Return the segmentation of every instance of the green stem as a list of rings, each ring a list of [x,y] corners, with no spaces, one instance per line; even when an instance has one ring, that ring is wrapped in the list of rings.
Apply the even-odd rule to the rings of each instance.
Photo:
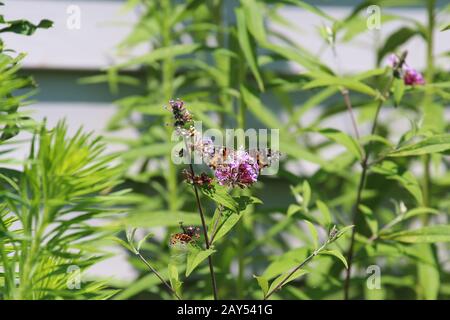
[[[205,218],[201,204],[198,192],[197,186],[195,183],[193,184],[196,201],[200,216],[203,230],[204,234],[206,249],[210,249],[210,246],[208,236],[207,228]],[[214,269],[213,263],[211,254],[208,257],[208,261],[210,272],[211,282],[212,284],[214,300],[218,300],[217,288]],[[191,164],[190,162],[189,167],[193,178],[195,176],[195,172],[192,163]]]
[[[427,46],[426,50],[427,64],[426,75],[425,73],[426,82],[430,84],[433,82],[434,74],[434,41],[433,36],[435,25],[434,13],[435,5],[436,0],[428,0],[427,5],[428,26],[427,29]],[[423,169],[424,173],[423,180],[423,206],[429,206],[431,201],[431,175],[430,168],[431,158],[429,154],[428,154],[423,157]],[[423,102],[423,107],[425,108],[433,102],[433,94],[429,92],[425,94]],[[425,224],[428,221],[424,220]]]
[[[237,225],[238,245],[237,250],[238,266],[237,289],[238,298],[243,300],[246,283],[245,285],[245,236],[246,232],[245,227],[245,220],[243,215]],[[245,130],[246,124],[246,107],[242,97],[239,100],[237,117],[237,121],[238,129]],[[239,87],[244,82],[245,78],[245,69],[242,65],[239,69],[239,79],[238,83]],[[239,137],[237,141],[242,141],[242,143],[245,143],[245,134],[243,134],[243,137]],[[237,146],[238,148],[241,146]]]
[[[275,288],[270,291],[265,295],[264,300],[266,300],[274,293],[282,288],[282,287],[289,279],[293,274],[302,268],[309,262],[329,245],[333,240],[329,238],[321,247],[315,250],[304,260],[296,267],[284,277],[284,278]]]
[[[165,176],[168,190],[168,207],[170,211],[178,210],[178,192],[177,169],[171,158],[171,152],[166,157],[166,163],[168,163],[168,170]],[[166,102],[173,98],[174,92],[173,86],[174,76],[174,63],[172,58],[167,58],[162,61],[162,93]],[[169,47],[172,43],[172,29],[170,24],[172,13],[171,4],[171,0],[163,0],[161,3],[161,8],[163,13],[161,23],[162,29],[161,34],[163,47]],[[170,140],[170,138],[172,131],[169,126],[165,129]],[[169,115],[166,122],[170,121]]]
[[[151,272],[155,274],[157,277],[166,287],[178,300],[182,300],[180,296],[177,293],[162,277],[141,254],[140,252],[136,251],[135,253],[138,258],[149,268]]]
[[[193,185],[195,198],[200,217],[204,235],[206,249],[210,249],[210,243],[213,242],[209,240],[207,227],[205,217],[201,203],[197,186],[194,182]],[[212,288],[214,300],[218,300],[217,285],[212,257],[212,255],[208,255],[208,261],[210,273]],[[192,177],[195,177],[195,171],[193,165],[191,161],[191,154],[190,149],[186,140],[185,143],[187,156],[189,160],[189,167]]]
[[[353,210],[352,224],[355,226],[352,230],[349,248],[348,250],[347,257],[348,267],[346,271],[344,286],[344,299],[349,300],[349,293],[354,252],[354,248],[356,232],[359,227],[358,219],[360,215],[359,208],[362,201],[362,196],[367,178],[368,169],[369,169],[368,161],[370,157],[369,149],[370,150],[371,143],[370,142],[361,164],[362,171],[358,185],[356,201]],[[379,115],[384,102],[388,99],[391,88],[394,80],[394,76],[404,63],[406,56],[406,51],[400,58],[399,63],[393,71],[393,74],[383,90],[382,95],[377,106],[373,122],[372,121],[371,135],[375,134],[378,125]]]

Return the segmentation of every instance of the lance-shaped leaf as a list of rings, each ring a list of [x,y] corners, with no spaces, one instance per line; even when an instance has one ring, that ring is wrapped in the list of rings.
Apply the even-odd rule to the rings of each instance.
[[[187,277],[193,272],[196,267],[206,259],[213,253],[216,251],[212,249],[203,250],[193,249],[193,250],[189,252],[187,259],[186,273],[186,277]]]
[[[211,189],[201,188],[202,192],[211,199],[218,204],[219,204],[235,212],[239,212],[239,205],[231,195],[229,195],[226,188],[217,184],[215,184]]]
[[[416,156],[434,153],[440,153],[445,151],[450,150],[450,134],[442,134],[429,137],[424,139],[418,142],[402,147],[387,154],[387,156],[392,157],[399,157]]]
[[[450,242],[450,225],[438,225],[434,226],[426,226],[421,228],[410,230],[401,231],[392,233],[386,234],[381,235],[381,238],[387,240],[393,240],[406,243],[427,243],[446,242]]]
[[[317,132],[330,139],[340,144],[346,148],[349,152],[353,154],[356,158],[361,160],[363,156],[361,148],[356,140],[352,137],[338,130],[330,128],[325,128],[327,129],[323,129],[317,130]]]
[[[348,266],[347,262],[345,258],[342,254],[342,253],[337,250],[323,250],[318,254],[323,255],[329,255],[333,256],[337,258],[344,264],[345,268],[348,268]]]
[[[308,271],[301,269],[300,269],[296,271],[291,275],[287,278],[287,274],[283,274],[278,277],[272,282],[270,286],[269,291],[270,292],[276,288],[280,283],[283,283],[283,286],[292,281],[308,273]]]
[[[179,275],[177,266],[176,265],[171,263],[168,267],[169,276],[170,284],[173,290],[174,290],[178,293],[179,293],[182,285],[182,283],[179,279]]]
[[[318,74],[316,73],[311,75],[313,79],[304,86],[303,89],[310,89],[320,87],[324,87],[335,86],[341,88],[345,88],[368,95],[374,97],[378,97],[379,93],[367,85],[357,80],[350,78],[338,77],[330,75],[322,74]]]
[[[245,14],[242,8],[235,9],[237,24],[238,40],[242,51],[247,62],[258,84],[259,89],[264,92],[264,86],[263,81],[258,68],[255,49],[255,46],[250,37],[247,28],[247,24]]]
[[[269,283],[267,278],[263,276],[254,276],[263,292],[263,293],[264,298],[267,294],[269,289]]]

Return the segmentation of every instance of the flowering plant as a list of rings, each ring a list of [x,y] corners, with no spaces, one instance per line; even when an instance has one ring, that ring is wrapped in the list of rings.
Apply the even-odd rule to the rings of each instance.
[[[140,166],[141,172],[127,175],[138,194],[152,195],[147,202],[137,205],[133,220],[137,227],[167,227],[165,236],[144,242],[146,253],[158,270],[165,270],[173,288],[179,288],[181,269],[186,271],[179,294],[181,298],[213,298],[211,281],[204,278],[211,272],[208,256],[212,258],[218,297],[306,299],[313,298],[446,298],[446,287],[441,280],[449,277],[442,267],[442,248],[448,248],[447,201],[440,201],[448,195],[448,126],[444,113],[449,100],[445,52],[437,53],[436,37],[445,37],[446,11],[434,1],[425,1],[426,23],[405,15],[390,14],[388,1],[362,2],[341,19],[337,19],[329,8],[298,1],[245,0],[234,4],[224,1],[186,6],[173,2],[150,4],[133,34],[123,43],[122,48],[133,47],[144,33],[154,49],[142,56],[111,68],[112,80],[129,81],[118,71],[143,65],[147,78],[142,94],[119,100],[120,112],[111,120],[111,129],[129,125],[139,128],[140,138],[132,143],[124,157]],[[266,159],[259,159],[250,148],[230,147],[192,128],[194,119],[201,121],[206,128],[218,130],[260,128],[279,129],[280,169],[273,175],[264,175]],[[166,248],[171,236],[180,232],[178,222],[200,227],[202,234],[185,260],[175,262],[172,248]],[[307,37],[315,31],[294,32],[303,16],[320,20],[316,39],[321,45],[317,50]],[[154,298],[169,298],[167,289],[157,293],[144,290],[141,294]],[[183,140],[174,150],[171,127],[172,123]],[[175,96],[183,97],[189,106],[175,99],[166,107],[173,113],[161,112],[161,106]],[[151,32],[144,27],[154,21],[172,21]],[[202,158],[190,170],[189,161],[172,161],[176,158]],[[333,242],[334,227],[349,231]],[[419,71],[420,51],[426,52],[425,68]],[[132,297],[137,293],[128,287],[119,297]],[[203,210],[205,224],[201,222],[195,188]],[[347,56],[359,43],[365,43],[357,55]],[[419,51],[408,41],[413,38],[421,43]],[[199,33],[205,24],[216,28]],[[294,12],[300,18],[294,19],[285,12]],[[368,18],[364,11],[375,10]],[[204,230],[210,247],[206,248]],[[389,27],[396,28],[386,36]],[[136,113],[143,116],[136,122]],[[375,25],[381,23],[382,33]],[[184,178],[188,184],[177,183]],[[352,50],[344,51],[350,43]]]

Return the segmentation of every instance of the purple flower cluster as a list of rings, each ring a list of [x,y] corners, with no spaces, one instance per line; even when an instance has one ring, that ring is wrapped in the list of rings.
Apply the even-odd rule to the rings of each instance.
[[[227,160],[217,166],[215,170],[215,176],[217,179],[219,184],[232,187],[237,186],[243,188],[251,186],[252,184],[256,182],[259,174],[259,166],[256,160],[252,157],[244,150],[240,150],[233,153],[229,156]]]
[[[408,85],[424,85],[425,81],[423,75],[419,72],[412,68],[406,65],[403,69],[403,79],[405,84]]]
[[[401,69],[399,73],[403,80],[406,85],[424,85],[425,81],[423,75],[419,72],[405,63],[403,63],[401,67]],[[399,67],[400,60],[398,56],[394,54],[391,54],[388,58],[388,65],[393,68]]]
[[[254,158],[249,152],[242,149],[238,150],[232,150],[226,147],[219,147],[215,146],[211,138],[203,137],[195,128],[192,124],[193,119],[182,100],[177,99],[169,102],[171,111],[175,121],[174,125],[178,134],[185,137],[188,149],[201,155],[203,161],[214,171],[214,175],[220,185],[224,186],[245,188],[250,186],[257,181],[260,171],[267,166],[267,163],[262,162],[262,158],[270,160],[272,155],[263,157],[257,153]],[[189,183],[201,186],[211,187],[212,180],[204,172],[199,176],[195,176],[188,172],[185,172],[185,179]]]

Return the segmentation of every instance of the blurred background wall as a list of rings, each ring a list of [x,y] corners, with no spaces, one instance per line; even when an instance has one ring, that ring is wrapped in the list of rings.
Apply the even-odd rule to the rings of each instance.
[[[112,95],[107,85],[83,85],[78,82],[80,78],[99,74],[107,67],[123,59],[114,49],[133,27],[139,12],[124,9],[125,0],[6,0],[6,6],[0,8],[5,16],[10,20],[24,18],[36,23],[45,18],[54,21],[54,27],[49,30],[38,30],[37,34],[27,39],[17,35],[6,35],[4,41],[8,47],[27,54],[24,65],[24,73],[32,75],[39,85],[39,92],[33,97],[37,102],[29,107],[33,112],[34,119],[46,118],[51,126],[62,118],[66,118],[73,133],[82,124],[86,129],[111,135],[104,130],[108,120],[115,112],[114,101],[131,93],[128,88],[121,89],[118,95]],[[323,58],[326,63],[343,71],[360,71],[370,69],[375,64],[375,56],[373,48],[373,37],[384,37],[394,30],[397,25],[390,24],[369,36],[358,37],[351,45],[338,46],[339,62],[335,61],[330,51],[323,52]],[[286,8],[282,11],[285,18],[297,23],[298,30],[280,29],[289,37],[299,42],[313,52],[319,52],[323,42],[317,35],[317,27],[324,23],[317,17],[300,9]],[[134,276],[134,272],[124,259],[118,256],[98,266],[98,274],[129,278]],[[357,0],[313,1],[314,5],[321,2],[325,11],[334,17],[343,17],[358,1]],[[425,46],[419,39],[415,38],[408,42],[406,46],[409,50],[409,64],[419,69],[424,68]],[[393,9],[388,11],[424,21],[426,16],[422,8],[411,8]],[[436,34],[436,54],[450,50],[450,32]],[[70,28],[68,22],[78,8],[80,15],[80,28]],[[132,138],[135,132],[126,130],[113,134]],[[140,48],[134,52],[126,52],[127,57],[149,49]],[[346,121],[334,125],[347,131]],[[299,70],[292,64],[290,71],[295,72]],[[449,67],[447,58],[445,69]],[[139,72],[134,69],[129,72]]]

